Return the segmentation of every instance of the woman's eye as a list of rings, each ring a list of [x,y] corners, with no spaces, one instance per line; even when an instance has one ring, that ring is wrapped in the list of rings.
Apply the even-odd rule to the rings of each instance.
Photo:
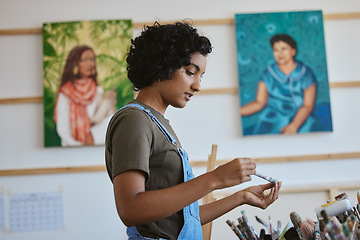
[[[95,62],[95,58],[84,58],[79,60],[82,62],[87,62],[87,61],[91,62]]]
[[[186,70],[187,74],[192,76],[193,74],[194,76],[194,73],[188,70],[187,71]]]

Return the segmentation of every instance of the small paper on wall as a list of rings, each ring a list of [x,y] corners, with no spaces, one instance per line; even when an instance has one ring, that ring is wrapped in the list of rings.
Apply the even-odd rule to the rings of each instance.
[[[4,194],[2,193],[0,193],[0,231],[3,231],[5,227],[5,201]]]
[[[44,193],[30,193],[14,194],[9,196],[9,224],[10,232],[41,231],[48,230],[59,230],[63,229],[63,205],[62,194],[59,192],[46,192]]]

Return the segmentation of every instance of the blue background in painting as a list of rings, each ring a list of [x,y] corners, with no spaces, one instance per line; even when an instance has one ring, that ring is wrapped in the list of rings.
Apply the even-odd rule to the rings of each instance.
[[[270,42],[271,37],[277,34],[284,33],[293,37],[297,44],[297,53],[295,58],[311,68],[316,76],[317,82],[317,92],[315,112],[323,128],[318,131],[332,131],[329,90],[326,55],[323,24],[322,11],[305,11],[301,12],[258,13],[252,14],[235,14],[235,22],[237,53],[238,76],[239,82],[239,94],[241,106],[255,100],[259,78],[261,74],[267,66],[275,61],[273,57],[272,48]],[[242,117],[243,135],[252,135],[251,130],[254,124],[257,120],[258,113],[246,117]]]

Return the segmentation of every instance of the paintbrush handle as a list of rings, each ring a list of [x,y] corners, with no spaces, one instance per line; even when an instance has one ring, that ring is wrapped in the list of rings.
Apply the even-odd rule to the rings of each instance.
[[[234,223],[233,223],[229,220],[226,221],[226,222],[233,231],[237,236],[240,240],[244,240],[245,239],[238,228],[236,227]]]
[[[278,181],[278,180],[268,176],[262,174],[258,172],[255,174],[255,175],[272,183],[276,184]]]

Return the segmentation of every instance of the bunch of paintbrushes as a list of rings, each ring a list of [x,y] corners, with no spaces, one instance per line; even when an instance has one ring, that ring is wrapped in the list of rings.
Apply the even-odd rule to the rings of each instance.
[[[347,218],[345,222],[341,223],[338,218],[334,216],[330,217],[328,217],[325,211],[322,211],[322,219],[320,219],[319,224],[320,222],[320,227],[321,239],[328,240],[352,240],[354,239],[359,240],[360,238],[359,222],[358,218],[354,215],[352,214]]]
[[[335,216],[329,217],[324,209],[321,213],[322,217],[319,221],[315,222],[309,219],[303,220],[300,217],[297,213],[293,212],[290,215],[291,220],[296,231],[292,238],[287,238],[285,235],[285,239],[318,240],[360,240],[359,220],[354,214],[350,214],[350,215],[345,221],[341,223],[338,217]]]
[[[237,219],[238,220],[238,224],[237,224],[233,221],[227,220],[226,222],[239,239],[244,240],[255,240],[280,239],[281,235],[284,236],[284,234],[289,228],[289,222],[285,227],[282,232],[281,230],[281,223],[279,220],[277,223],[277,229],[273,228],[270,216],[269,217],[269,221],[268,223],[256,216],[255,215],[256,220],[262,224],[266,227],[266,231],[265,229],[261,229],[260,234],[257,234],[253,227],[250,224],[244,210],[242,211],[241,212],[242,216]]]
[[[269,218],[269,222],[266,222],[255,215],[256,220],[263,225],[266,229],[261,229],[259,236],[254,229],[249,223],[244,211],[242,211],[242,217],[238,218],[238,225],[233,221],[227,220],[226,222],[240,240],[360,240],[360,235],[359,220],[354,214],[350,215],[345,222],[341,223],[336,216],[328,217],[325,211],[322,212],[323,218],[316,222],[309,219],[302,220],[297,213],[293,212],[290,215],[291,223],[289,222],[282,231],[281,229],[281,222],[278,220],[277,229],[273,228],[270,217]]]
[[[335,197],[335,201],[329,202],[316,209],[315,210],[319,221],[314,223],[310,220],[303,221],[299,216],[294,213],[290,216],[295,228],[299,231],[300,239],[310,240],[314,239],[329,240],[360,240],[360,234],[359,223],[360,217],[359,213],[360,191],[357,194],[358,203],[353,202],[347,193],[342,193]]]
[[[295,212],[290,213],[290,221],[281,231],[281,222],[278,220],[276,229],[273,227],[270,215],[268,223],[256,216],[255,217],[258,222],[262,224],[265,228],[261,229],[259,236],[249,222],[246,216],[245,211],[241,211],[242,216],[238,220],[238,224],[229,220],[225,221],[227,223],[239,239],[244,240],[327,240],[360,240],[360,191],[357,192],[357,203],[351,200],[345,192],[335,197],[335,201],[323,205],[319,208],[315,209],[318,221],[314,221],[310,219],[302,220],[300,216]]]
[[[271,219],[269,216],[269,224],[265,223],[264,221],[257,217],[256,218],[259,222],[266,226],[269,232],[269,235],[265,235],[265,229],[261,229],[260,235],[258,235],[249,223],[244,211],[241,211],[242,215],[238,220],[238,224],[229,220],[226,221],[227,223],[234,232],[239,239],[254,240],[265,239],[269,239],[265,236],[270,236],[270,239],[279,239],[281,224],[282,223],[278,221],[278,225],[277,230],[273,229],[272,228]],[[277,179],[267,176],[261,173],[257,172],[255,175],[258,177],[263,179],[274,184],[275,184],[279,181]]]

